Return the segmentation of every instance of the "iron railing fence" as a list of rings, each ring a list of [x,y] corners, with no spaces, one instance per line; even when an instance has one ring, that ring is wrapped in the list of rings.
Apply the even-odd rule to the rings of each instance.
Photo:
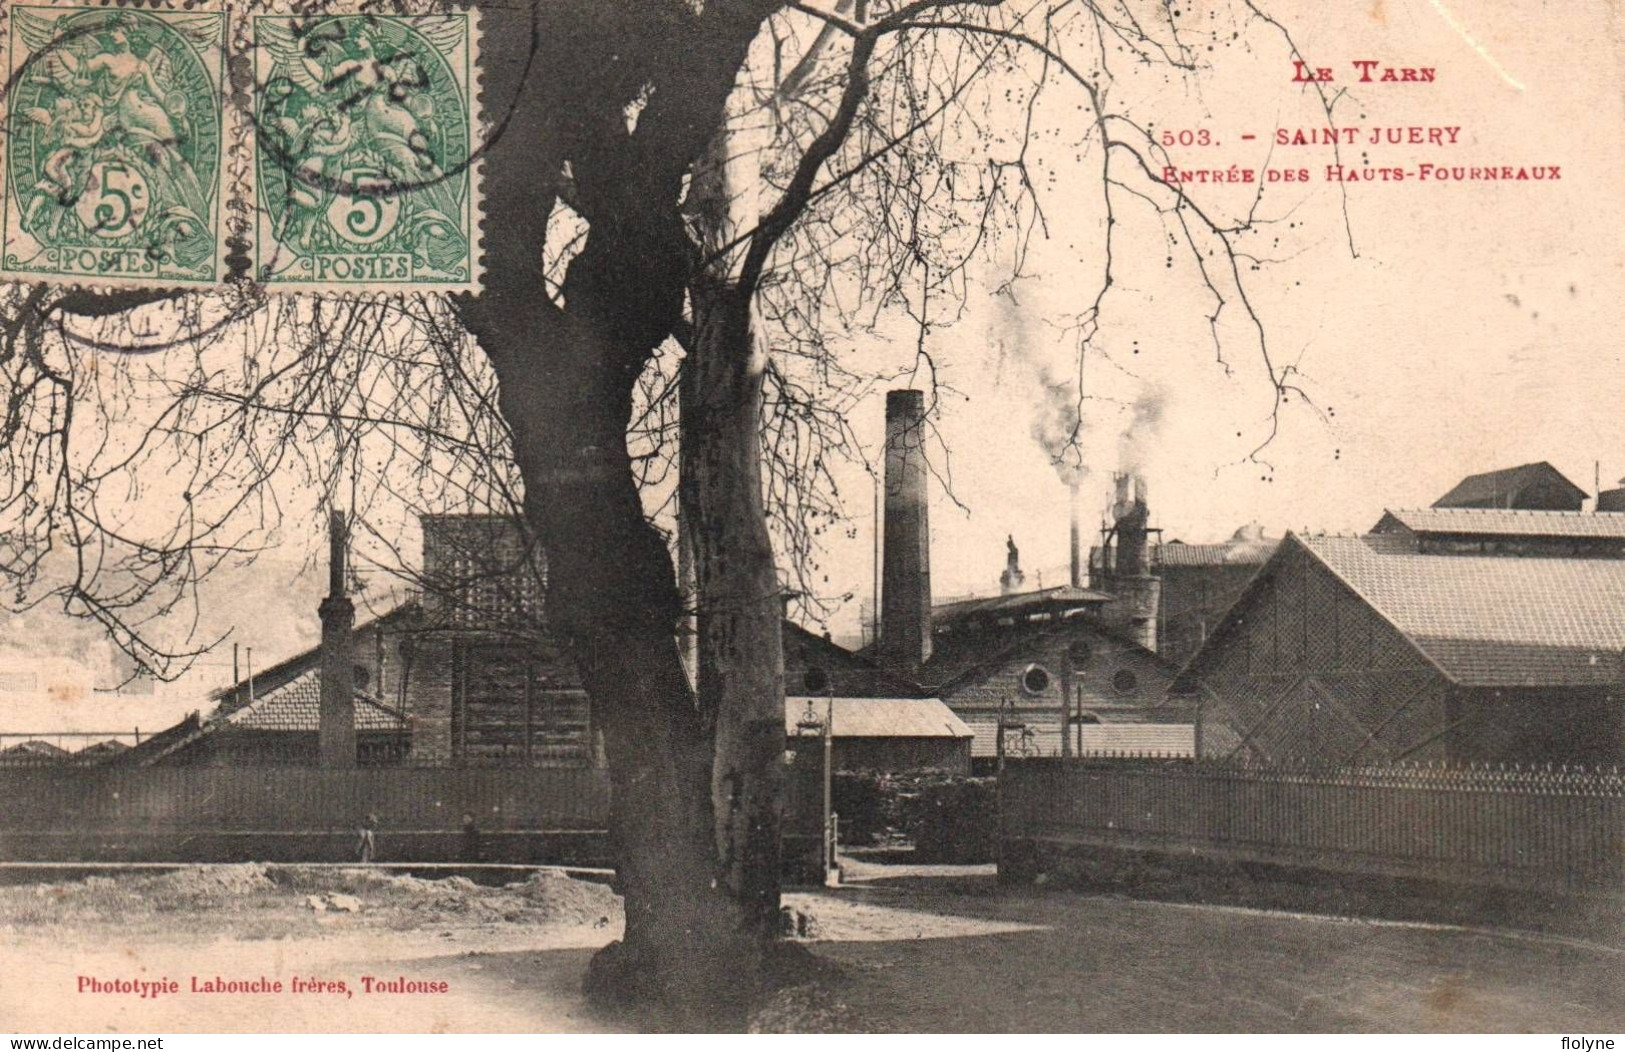
[[[1312,764],[1263,766],[1240,763],[1123,757],[1114,759],[1008,761],[1001,782],[1001,835],[1007,843],[1025,840],[1269,862],[1374,875],[1408,876],[1553,888],[1620,890],[1625,883],[1625,771],[1574,766],[1395,764],[1337,768]]]

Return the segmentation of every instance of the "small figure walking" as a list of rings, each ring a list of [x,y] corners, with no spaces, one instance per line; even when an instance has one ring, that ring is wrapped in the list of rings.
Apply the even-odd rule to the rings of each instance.
[[[462,817],[460,858],[462,862],[476,864],[482,862],[480,847],[480,832],[477,826],[475,818],[471,812],[465,812]]]
[[[378,823],[378,819],[375,813],[369,813],[358,829],[358,838],[357,849],[360,862],[364,864],[371,863],[374,859],[376,851],[376,840],[375,833]]]

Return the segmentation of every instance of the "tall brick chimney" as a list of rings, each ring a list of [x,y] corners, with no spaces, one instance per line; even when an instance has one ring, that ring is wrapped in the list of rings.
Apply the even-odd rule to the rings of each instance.
[[[884,516],[882,598],[879,653],[884,662],[898,669],[913,670],[928,661],[932,649],[931,622],[930,549],[924,425],[924,392],[906,389],[888,391],[886,403],[886,439],[884,469]]]
[[[1069,537],[1070,565],[1070,584],[1072,588],[1083,588],[1083,580],[1081,544],[1080,499],[1080,484],[1074,480],[1069,487],[1070,530]]]
[[[346,558],[348,531],[342,514],[335,510],[330,513],[329,526],[330,554],[329,558],[330,580],[329,594],[318,607],[322,625],[321,650],[321,677],[319,703],[319,761],[323,768],[353,768],[357,761],[354,704],[354,662],[353,643],[354,606],[346,594]]]

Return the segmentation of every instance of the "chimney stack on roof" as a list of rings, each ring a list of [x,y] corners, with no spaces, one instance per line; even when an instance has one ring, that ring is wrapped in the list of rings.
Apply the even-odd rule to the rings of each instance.
[[[914,670],[929,660],[932,645],[931,624],[930,550],[925,442],[924,393],[916,389],[889,390],[886,401],[886,438],[884,468],[884,508],[883,563],[879,654],[884,662],[899,669]]]
[[[319,764],[325,768],[346,768],[356,766],[353,632],[355,607],[346,594],[346,568],[348,529],[343,514],[334,509],[329,516],[329,559],[330,581],[329,595],[320,603],[319,612],[322,624],[319,708]]]

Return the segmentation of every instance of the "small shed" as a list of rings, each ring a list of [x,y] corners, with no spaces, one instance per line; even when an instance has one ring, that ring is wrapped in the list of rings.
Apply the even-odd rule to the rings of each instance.
[[[810,748],[821,763],[820,727],[832,714],[834,766],[837,770],[888,773],[929,770],[969,774],[973,731],[938,698],[874,698],[789,696],[785,703],[787,747],[799,763]]]

